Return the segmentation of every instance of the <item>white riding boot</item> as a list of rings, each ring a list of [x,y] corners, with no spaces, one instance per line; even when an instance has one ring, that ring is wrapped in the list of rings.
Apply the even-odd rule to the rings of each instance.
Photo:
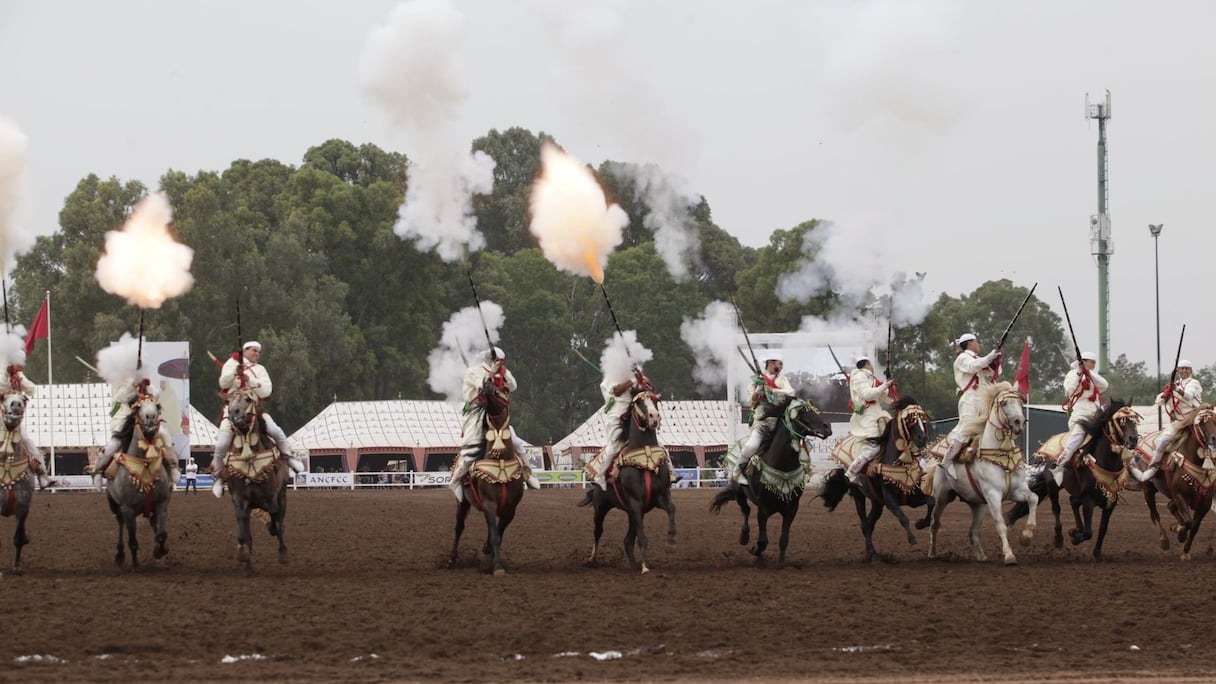
[[[1158,471],[1161,463],[1164,458],[1168,443],[1172,440],[1172,436],[1164,435],[1159,439],[1155,448],[1153,457],[1148,467],[1142,471],[1134,465],[1134,460],[1128,462],[1128,469],[1132,476],[1142,483],[1152,480]]]
[[[103,490],[103,476],[101,472],[97,471],[92,474],[92,483],[95,489],[99,490],[99,491]]]
[[[214,482],[212,488],[213,495],[217,498],[222,498],[224,489],[223,485],[223,481],[217,473],[213,473]]]
[[[947,453],[943,459],[942,464],[946,469],[947,474],[952,478],[957,479],[957,472],[955,468],[954,460],[966,445],[966,441],[952,441]]]
[[[450,482],[449,487],[459,502],[463,501],[463,479],[468,473],[472,464],[476,460],[476,456],[460,456],[457,469],[453,474]]]

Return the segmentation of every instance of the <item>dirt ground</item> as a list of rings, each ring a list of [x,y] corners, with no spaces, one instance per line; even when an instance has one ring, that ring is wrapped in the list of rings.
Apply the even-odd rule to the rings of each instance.
[[[849,502],[830,514],[808,497],[794,526],[787,567],[759,569],[737,540],[740,517],[734,506],[718,517],[706,512],[712,490],[677,490],[678,542],[666,544],[662,512],[648,515],[653,572],[643,577],[625,567],[621,544],[626,524],[622,512],[609,515],[601,566],[584,565],[591,538],[591,512],[576,507],[580,490],[529,491],[504,542],[509,575],[491,577],[479,553],[485,523],[471,516],[457,569],[445,568],[455,505],[448,491],[292,492],[286,530],[291,563],[278,565],[272,539],[258,526],[252,577],[235,565],[235,529],[229,499],[176,494],[171,506],[169,558],[153,565],[149,529],[140,525],[144,569],[134,574],[113,566],[115,526],[100,494],[38,494],[30,519],[25,575],[0,577],[0,679],[75,681],[196,680],[255,681],[604,681],[1023,681],[1210,680],[1216,651],[1211,532],[1203,533],[1193,562],[1159,550],[1142,500],[1132,494],[1116,512],[1102,564],[1090,561],[1090,545],[1051,549],[1049,507],[1040,507],[1040,532],[1011,569],[1001,566],[991,521],[985,520],[984,538],[991,561],[971,561],[966,546],[967,507],[956,503],[948,509],[941,536],[946,560],[926,559],[927,530],[912,548],[889,515],[880,520],[876,542],[891,562],[862,565],[858,520]],[[9,568],[13,522],[0,519],[0,560]]]

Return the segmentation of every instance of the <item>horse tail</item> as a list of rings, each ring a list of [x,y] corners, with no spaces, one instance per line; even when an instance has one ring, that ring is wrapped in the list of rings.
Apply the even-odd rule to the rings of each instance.
[[[821,495],[823,502],[825,508],[830,512],[834,510],[848,492],[850,485],[843,468],[836,468],[829,473],[825,478],[824,485]]]
[[[590,506],[593,502],[595,494],[595,485],[587,488],[585,495],[583,500],[577,504],[579,508],[580,507],[585,507]]]
[[[736,500],[738,494],[738,490],[736,486],[732,485],[724,488],[715,496],[709,505],[709,511],[716,514],[720,513],[722,506],[728,502]]]

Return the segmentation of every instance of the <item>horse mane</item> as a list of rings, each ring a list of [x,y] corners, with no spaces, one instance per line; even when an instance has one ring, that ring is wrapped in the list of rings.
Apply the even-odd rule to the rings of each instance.
[[[918,403],[914,398],[908,395],[904,395],[894,402],[893,409],[896,413],[912,405],[917,405]]]
[[[121,428],[116,434],[121,441],[120,451],[125,451],[133,438],[137,417],[136,413],[133,409],[126,417]]]
[[[964,425],[965,434],[979,435],[983,433],[990,412],[997,397],[1003,393],[1013,391],[1013,386],[1008,382],[1000,382],[981,389],[982,409],[977,417],[968,419]]]
[[[1090,417],[1082,420],[1080,424],[1085,433],[1092,438],[1096,438],[1101,435],[1104,427],[1110,421],[1117,411],[1129,405],[1121,400],[1112,400],[1106,408]]]

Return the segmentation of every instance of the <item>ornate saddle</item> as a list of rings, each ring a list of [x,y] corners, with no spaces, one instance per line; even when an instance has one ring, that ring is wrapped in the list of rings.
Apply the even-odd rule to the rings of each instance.
[[[263,440],[261,435],[254,436],[250,435],[234,434],[232,445],[225,457],[220,477],[239,476],[251,483],[261,482],[274,471],[274,467],[282,462],[278,449],[268,440]]]
[[[879,476],[909,494],[919,486],[929,484],[924,481],[925,471],[915,459],[905,452],[900,457],[896,464],[881,464],[877,457],[869,462],[863,473],[868,476]],[[853,462],[854,458],[865,444],[866,439],[850,433],[841,439],[832,450],[831,457],[843,467],[848,468]]]
[[[107,479],[112,480],[117,474],[119,466],[127,470],[129,477],[142,493],[149,493],[154,486],[158,475],[162,471],[166,452],[172,453],[171,446],[165,443],[162,435],[158,433],[152,443],[146,442],[142,437],[138,437],[138,447],[144,451],[145,457],[134,456],[126,453],[119,453],[110,463],[107,467],[104,474]]]
[[[474,462],[469,471],[469,477],[478,479],[491,484],[506,484],[522,478],[524,471],[523,464],[520,457],[507,459],[491,458],[481,458]]]
[[[619,472],[620,468],[626,466],[633,467],[654,472],[658,472],[662,465],[668,461],[668,455],[665,449],[659,446],[646,446],[636,449],[622,452],[615,461],[613,472]]]

